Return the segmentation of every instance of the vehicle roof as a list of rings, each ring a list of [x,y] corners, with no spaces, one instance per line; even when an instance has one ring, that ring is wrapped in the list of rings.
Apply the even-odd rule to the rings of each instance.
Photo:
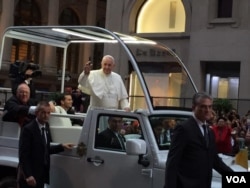
[[[3,59],[3,53],[5,38],[9,38],[27,41],[47,45],[64,48],[64,53],[62,73],[61,84],[61,93],[64,89],[67,50],[68,46],[73,43],[98,43],[119,44],[127,54],[128,59],[136,75],[131,79],[133,79],[140,84],[140,91],[137,93],[142,93],[139,97],[144,98],[146,104],[146,108],[151,112],[159,110],[163,110],[170,105],[175,105],[188,106],[185,99],[189,99],[197,89],[190,76],[186,68],[178,56],[169,48],[151,40],[146,39],[111,31],[104,28],[93,26],[11,26],[5,30],[3,37],[0,58],[0,69]],[[164,92],[169,94],[164,94],[158,95],[155,83],[151,82],[152,79],[155,79],[162,89],[164,87]],[[173,81],[174,84],[169,84],[170,76]],[[133,100],[139,96],[133,96],[133,92],[130,96],[135,97]],[[172,88],[178,85],[177,90]],[[154,67],[153,71],[150,67]]]
[[[14,26],[6,28],[4,36],[6,37],[35,42],[42,44],[45,44],[53,46],[65,48],[71,43],[117,43],[117,38],[113,37],[115,33],[122,41],[127,42],[135,42],[135,38],[116,32],[112,32],[106,29],[100,27],[92,26]],[[136,40],[141,42],[156,43],[146,39],[138,38]]]

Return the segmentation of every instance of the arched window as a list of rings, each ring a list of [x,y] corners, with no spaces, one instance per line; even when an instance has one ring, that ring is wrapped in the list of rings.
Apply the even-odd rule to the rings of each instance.
[[[62,25],[79,25],[79,21],[78,17],[75,12],[71,9],[69,8],[67,8],[63,10],[60,16],[59,20],[59,24]]]
[[[137,25],[137,33],[163,33],[184,32],[185,30],[185,23],[186,19],[185,12],[183,4],[181,0],[166,0],[162,1],[156,0],[148,0],[142,7],[140,12],[138,16]]]
[[[77,73],[79,58],[79,44],[71,44],[68,49],[67,51],[67,55],[66,70],[72,73]],[[59,24],[62,25],[80,25],[80,23],[78,17],[75,12],[71,9],[69,8],[65,8],[60,15],[59,20]],[[58,69],[62,69],[63,59],[63,49],[59,48],[57,48],[57,67]]]
[[[28,26],[35,25],[41,25],[41,16],[39,8],[35,1],[29,0],[20,0],[17,5],[15,9],[14,20],[14,25],[17,26],[23,26],[30,25]],[[27,42],[28,41],[13,40],[12,48],[11,61],[13,62],[17,60],[24,60],[33,61],[34,63],[38,63],[39,55],[39,45],[35,43]]]

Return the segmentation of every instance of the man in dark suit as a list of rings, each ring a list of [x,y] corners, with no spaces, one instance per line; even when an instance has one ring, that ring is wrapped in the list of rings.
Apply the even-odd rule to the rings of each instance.
[[[172,135],[173,135],[173,131],[176,125],[176,120],[172,118],[171,119],[167,118],[165,118],[162,120],[163,130],[162,134],[163,140],[164,145],[166,143],[171,143]]]
[[[29,187],[44,188],[45,183],[49,184],[49,177],[50,159],[49,155],[63,151],[66,149],[72,149],[73,144],[62,144],[50,146],[50,142],[52,141],[49,129],[48,121],[50,114],[50,106],[48,102],[42,101],[38,105],[35,111],[36,119],[33,120],[25,126],[23,127],[20,138],[19,143],[19,159],[18,178],[19,188],[31,188]]]
[[[193,97],[192,106],[193,112],[193,116],[181,125],[177,125],[174,131],[172,140],[166,164],[165,179],[165,184],[164,188],[211,188],[212,170],[213,168],[220,173],[229,172],[233,171],[221,160],[217,154],[214,136],[213,132],[208,128],[207,123],[211,116],[212,110],[212,105],[213,101],[211,97],[204,93],[196,93]],[[203,125],[205,125],[203,129]]]
[[[115,117],[110,116],[108,120],[109,127],[105,130],[98,134],[96,140],[96,147],[112,148],[115,149],[121,150],[125,150],[125,139],[120,133],[120,131],[122,127],[122,118],[113,116]]]
[[[35,101],[32,99],[30,99],[30,90],[29,86],[25,83],[21,83],[17,88],[16,95],[14,95],[7,100],[5,105],[4,108],[4,114],[2,118],[3,121],[7,121],[16,122],[20,124],[21,127],[32,119],[36,118],[35,117],[33,114],[36,107],[36,101]]]

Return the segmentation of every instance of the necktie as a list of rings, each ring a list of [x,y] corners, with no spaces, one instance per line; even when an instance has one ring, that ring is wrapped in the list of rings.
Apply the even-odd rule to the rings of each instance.
[[[124,140],[120,134],[118,134],[118,139],[120,143],[122,150],[125,150]]]
[[[47,165],[48,165],[49,153],[48,155],[47,141],[46,132],[44,131],[46,131],[44,127],[41,128],[42,132],[42,139],[44,147],[44,164]]]
[[[209,144],[209,140],[207,127],[204,123],[202,126],[204,131],[204,137],[206,145],[207,148]]]

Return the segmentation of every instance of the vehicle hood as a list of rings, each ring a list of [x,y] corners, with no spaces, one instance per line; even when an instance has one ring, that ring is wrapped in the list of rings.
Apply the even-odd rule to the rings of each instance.
[[[220,156],[225,164],[226,164],[235,171],[247,171],[247,169],[235,163],[235,157],[225,155],[221,154],[219,154],[219,158]],[[168,151],[159,151],[161,152],[157,153],[157,158],[156,156],[158,162],[155,162],[155,168],[161,169],[165,169],[166,161],[168,153]],[[217,171],[213,170],[213,176],[216,177],[220,178],[221,176]]]

